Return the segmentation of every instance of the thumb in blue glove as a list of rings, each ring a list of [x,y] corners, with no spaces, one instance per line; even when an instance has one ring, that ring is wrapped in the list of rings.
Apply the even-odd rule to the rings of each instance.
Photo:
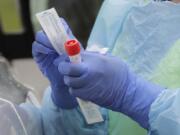
[[[137,76],[129,70],[128,66],[122,61],[118,58],[112,56],[97,54],[99,53],[86,52],[86,51],[82,53],[83,62],[80,64],[72,64],[64,61],[59,64],[59,70],[65,77],[64,78],[65,84],[71,87],[71,91],[73,95],[81,98],[82,99],[91,101],[101,106],[111,109],[115,111],[121,112],[127,115],[139,123],[143,128],[149,128],[148,121],[148,116],[151,104],[156,98],[163,89],[160,87],[144,80]]]
[[[47,77],[50,82],[52,91],[51,96],[54,103],[57,107],[60,107],[64,109],[69,109],[73,108],[77,106],[77,102],[74,96],[70,95],[68,86],[64,84],[63,76],[58,70],[58,65],[57,63],[66,59],[67,57],[68,56],[64,55],[59,56],[55,50],[53,48],[50,42],[44,32],[41,31],[36,34],[36,38],[33,44],[32,51],[32,52],[34,59],[38,65],[43,74]],[[63,19],[61,19],[68,35],[70,38],[74,38],[74,37],[71,31],[66,23]]]

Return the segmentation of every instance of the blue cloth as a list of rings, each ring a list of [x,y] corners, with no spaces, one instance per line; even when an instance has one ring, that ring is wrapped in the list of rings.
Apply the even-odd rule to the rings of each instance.
[[[117,111],[121,112],[127,115],[139,123],[143,128],[149,128],[148,123],[148,116],[150,107],[152,103],[162,91],[164,89],[140,78],[130,71],[126,64],[122,61],[119,58],[107,55],[102,55],[98,53],[84,51],[81,55],[82,55],[83,62],[80,64],[73,64],[65,61],[60,63],[59,68],[60,72],[65,76],[64,79],[65,83],[71,88],[71,93],[75,96],[79,97],[82,99],[91,101],[101,106]]]
[[[149,135],[179,135],[180,133],[180,109],[179,105],[180,101],[180,90],[174,90],[176,91],[169,90],[167,90],[162,93],[161,94],[153,104],[152,103],[151,110],[149,116],[150,120],[149,120],[151,128],[149,131]]]
[[[132,8],[139,5],[139,6],[144,4],[143,0],[105,0],[98,15],[98,16],[92,31],[88,42],[88,48],[94,45],[96,45],[103,48],[104,47],[108,47],[109,51],[111,52],[119,35],[121,34],[123,27],[124,22]]]
[[[43,100],[42,107],[40,108],[39,109],[30,104],[25,103],[21,105],[19,109],[23,109],[26,113],[25,118],[26,116],[26,121],[23,121],[28,132],[28,134],[33,135],[96,135],[94,134],[101,135],[107,135],[108,133],[108,113],[106,109],[101,108],[100,111],[104,119],[104,122],[102,122],[90,125],[87,125],[81,112],[79,108],[78,107],[73,109],[63,109],[59,108],[52,102],[51,95],[51,88],[49,87],[46,91]]]
[[[53,101],[57,106],[62,108],[69,109],[76,107],[78,105],[76,100],[73,96],[69,94],[69,88],[64,84],[63,77],[58,71],[58,69],[57,64],[56,66],[57,61],[61,61],[67,58],[67,57],[68,56],[64,55],[59,56],[52,46],[46,35],[41,31],[36,34],[36,40],[33,44],[33,46],[32,50],[33,56],[43,74],[47,77],[51,84],[52,90],[52,97]],[[66,23],[62,20],[63,23],[67,33],[68,33],[68,36],[71,37],[73,36],[72,33]]]
[[[138,74],[147,79],[152,80],[158,75],[154,75],[159,65],[165,58],[177,40],[180,39],[180,15],[177,13],[180,13],[180,4],[176,4],[168,1],[164,2],[155,2],[139,0],[106,0],[103,5],[101,9],[90,37],[88,44],[88,49],[95,48],[109,48],[109,52],[124,59],[129,66]],[[170,126],[168,129],[175,132],[178,131],[179,125],[178,126],[179,121],[174,119],[170,118],[169,121],[167,122],[158,121],[158,118],[163,114],[164,119],[168,119],[171,115],[164,112],[166,108],[156,108],[153,110],[154,104],[149,114],[157,109],[156,113],[158,117],[154,117],[154,121],[158,122],[155,124],[151,124],[151,119],[150,122],[151,128],[156,130],[153,135],[163,135],[162,131],[164,127]],[[174,103],[176,102],[172,97],[170,101],[163,98],[161,100],[170,112],[176,111],[175,107],[178,108],[178,104]],[[167,65],[167,64],[162,67],[168,70],[170,74],[173,73],[177,74],[176,71],[172,71],[172,67],[176,65]],[[127,122],[122,122],[117,118],[119,126]],[[171,97],[173,93],[167,92],[167,97]],[[174,127],[170,125],[171,121],[170,119],[174,120]],[[135,129],[131,134],[140,135],[136,134],[136,130]],[[179,94],[175,93],[177,94],[173,97],[179,98]],[[169,87],[165,83],[164,86]],[[161,107],[159,103],[157,106]],[[176,132],[175,135],[180,133]],[[168,81],[168,75],[166,80]],[[174,104],[173,107],[170,105]],[[161,77],[163,78],[163,73]],[[167,130],[164,128],[165,132]],[[161,130],[161,132],[157,131]],[[173,59],[170,60],[173,61]],[[118,132],[121,133],[121,131]]]
[[[23,112],[24,113],[19,113],[20,116],[23,122],[25,128],[28,134],[29,135],[43,135],[44,131],[43,130],[42,118],[40,109],[36,108],[35,106],[30,103],[23,103],[19,106],[17,106],[17,107],[19,111],[19,112]]]
[[[109,48],[109,52],[113,53],[114,55],[119,56],[124,59],[127,63],[135,72],[148,79],[151,79],[151,75],[159,63],[164,57],[168,52],[172,45],[180,36],[180,31],[179,33],[180,25],[180,14],[176,14],[180,12],[180,4],[176,4],[168,1],[162,2],[145,2],[142,0],[106,0],[99,14],[92,32],[88,44],[88,48],[89,48],[95,45],[102,48],[105,47]]]

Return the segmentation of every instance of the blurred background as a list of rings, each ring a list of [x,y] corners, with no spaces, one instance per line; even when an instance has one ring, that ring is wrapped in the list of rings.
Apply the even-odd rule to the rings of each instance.
[[[7,91],[0,94],[0,96],[5,95],[6,98],[15,102],[19,99],[16,93],[13,97],[9,97],[8,89],[12,93],[13,88],[18,86],[22,84],[21,88],[24,90],[26,88],[33,91],[38,98],[39,101],[41,101],[42,94],[44,89],[48,86],[48,82],[42,75],[39,71],[32,58],[31,53],[31,49],[32,43],[34,39],[34,34],[41,28],[35,17],[35,14],[42,11],[52,7],[55,7],[61,17],[65,18],[76,37],[80,40],[84,47],[86,47],[86,43],[94,23],[96,17],[100,7],[102,3],[102,0],[0,0],[0,57],[1,55],[0,64],[4,64],[3,68],[0,68],[0,78],[1,76],[1,72],[8,72],[8,74],[2,75],[4,78],[9,78],[9,76],[13,78],[9,80],[7,79],[6,80],[10,82],[11,81],[16,84],[12,88],[8,88],[9,86],[7,82]],[[4,82],[0,80],[0,86],[5,84],[1,84],[2,82]],[[21,94],[21,90],[19,93]]]
[[[67,0],[69,1],[61,0],[0,0],[0,39],[1,43],[0,50],[4,56],[5,56],[9,59],[11,59],[31,56],[31,44],[33,40],[34,34],[37,30],[40,30],[40,26],[35,17],[36,13],[52,7],[55,7],[61,17],[65,18],[74,33],[81,42],[86,46],[86,42],[92,27],[98,11],[102,1],[94,0],[88,1],[90,0]],[[19,48],[22,51],[18,51]]]

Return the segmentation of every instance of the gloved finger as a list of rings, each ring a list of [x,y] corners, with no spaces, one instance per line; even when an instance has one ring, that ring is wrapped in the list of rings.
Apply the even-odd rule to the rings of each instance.
[[[32,54],[35,61],[38,62],[43,60],[48,56],[46,55],[51,54],[55,55],[56,54],[57,56],[56,52],[46,47],[41,44],[40,44],[35,41],[34,43],[33,41],[32,50]]]
[[[78,97],[84,100],[91,101],[92,101],[90,97],[90,96],[95,94],[95,93],[94,91],[90,91],[84,88],[83,87],[82,85],[81,87],[77,88],[79,87],[75,88],[74,86],[74,88],[70,87],[70,91],[69,91],[74,97]],[[96,92],[96,95],[96,96],[93,97],[97,97],[97,94]]]
[[[39,31],[38,33],[37,31],[35,38],[36,42],[37,42],[51,49],[53,49],[53,48],[47,36],[43,31]]]
[[[55,55],[51,55],[47,54],[49,55],[44,55],[46,56],[41,59],[41,60],[38,58],[37,57],[38,61],[36,61],[38,64],[40,69],[45,76],[48,76],[48,73],[45,72],[47,71],[43,69],[52,67],[53,61],[57,56]],[[51,70],[56,70],[54,68]]]
[[[69,63],[69,57],[65,54],[63,54],[59,56],[54,60],[53,64],[54,62],[54,66],[55,65],[58,67],[60,63],[64,61],[68,61]]]
[[[88,76],[86,73],[82,75],[83,76],[78,77],[64,76],[64,82],[65,84],[73,89],[78,89],[84,87],[82,86],[86,86],[85,85],[88,81]]]
[[[34,43],[33,41],[32,48],[32,54],[36,56],[38,54],[52,54],[50,53],[54,54],[56,52],[54,50],[50,49],[35,41]]]
[[[61,62],[58,67],[58,70],[64,75],[74,77],[79,77],[87,71],[87,67],[85,66],[83,66],[85,65],[81,63],[79,64],[74,64],[67,62],[63,61],[65,62]]]

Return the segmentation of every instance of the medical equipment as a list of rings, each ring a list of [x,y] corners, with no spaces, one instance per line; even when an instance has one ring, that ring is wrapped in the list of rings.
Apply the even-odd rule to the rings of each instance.
[[[80,48],[80,46],[77,40],[70,40],[66,42],[65,45],[65,49],[69,57],[71,62],[74,63],[81,63]]]
[[[58,53],[60,55],[64,53],[65,52],[64,47],[65,42],[68,41],[69,38],[57,13],[54,8],[47,10],[37,14],[37,18],[39,21],[42,27],[49,39],[51,43],[54,48]],[[85,118],[87,123],[90,124],[96,123],[98,122],[102,122],[103,120],[101,114],[98,109],[99,109],[96,105],[90,102],[85,102],[81,100],[78,99],[78,101],[80,105],[80,107]]]
[[[62,24],[60,19],[57,13],[54,8],[47,10],[40,13],[37,13],[36,16],[40,23],[44,31],[47,35],[52,45],[57,52],[61,55],[63,52],[64,54],[64,44],[67,39],[68,41],[68,37],[63,26],[63,24]],[[59,40],[60,39],[62,40]]]
[[[89,124],[95,123],[98,122],[102,122],[103,120],[103,119],[100,112],[99,113],[98,106],[94,104],[91,103],[91,102],[80,100],[82,99],[77,98],[79,104],[86,120],[88,123]],[[81,63],[81,59],[80,50],[81,50],[79,42],[76,40],[70,40],[65,43],[65,49],[69,57],[71,62],[75,64]]]

